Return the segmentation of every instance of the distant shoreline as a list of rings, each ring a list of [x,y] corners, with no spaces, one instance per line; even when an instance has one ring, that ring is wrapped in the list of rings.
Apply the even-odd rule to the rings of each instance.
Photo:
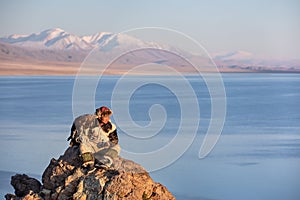
[[[67,74],[61,73],[36,73],[4,73],[0,72],[0,77],[8,77],[13,76],[17,77],[32,76],[32,77],[37,76],[51,76],[56,77],[54,76],[59,76],[64,77],[62,76],[67,76],[71,77],[78,76],[78,74],[71,74],[65,73]],[[233,71],[227,72],[222,72],[221,70],[220,74],[300,74],[300,72],[280,71],[270,71],[252,72],[237,72]],[[131,74],[128,76],[177,76],[175,75],[168,75],[162,74],[164,75],[156,74]],[[105,73],[101,75],[108,76],[121,76],[124,74],[122,73]],[[80,75],[83,76],[97,76],[101,74],[83,74],[85,75]],[[193,74],[182,74],[185,76],[193,76],[200,75],[195,73]],[[201,72],[204,74],[214,74],[217,72]]]
[[[77,76],[80,68],[80,63],[50,63],[46,65],[36,63],[32,64],[7,63],[0,63],[0,76]],[[289,73],[289,74],[293,73],[297,74],[300,73],[300,70],[291,71],[289,70],[254,70],[232,69],[225,68],[218,69],[218,72],[206,68],[202,70],[201,69],[201,73],[243,73]],[[166,76],[170,75],[171,76],[175,74],[168,74],[149,70],[142,73],[130,73],[130,75],[134,75],[141,76],[141,75],[148,76]],[[122,75],[127,73],[126,68],[121,68],[117,69],[104,71],[103,75]],[[100,72],[96,70],[91,70],[82,74],[87,76],[100,75]],[[180,73],[184,75],[191,76],[199,74],[195,72],[190,72],[177,69],[176,70]]]

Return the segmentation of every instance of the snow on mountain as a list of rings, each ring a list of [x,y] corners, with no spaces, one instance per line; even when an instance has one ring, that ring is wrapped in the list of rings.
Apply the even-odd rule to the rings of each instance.
[[[298,59],[292,60],[268,59],[260,57],[249,52],[243,51],[236,51],[232,52],[223,53],[215,54],[213,58],[215,62],[218,66],[237,67],[251,69],[255,70],[260,69],[268,69],[272,68],[277,69],[300,69],[300,60]]]
[[[146,42],[143,42],[143,41],[128,35],[122,34],[115,34],[105,40],[101,43],[98,45],[100,45],[99,48],[101,51],[109,51],[115,48],[130,49],[134,49],[148,46]]]
[[[82,38],[83,40],[90,44],[93,44],[94,45],[103,43],[106,39],[112,36],[114,34],[107,32],[101,32],[91,35],[87,36],[83,36]]]
[[[90,51],[97,46],[102,51],[109,51],[115,48],[130,49],[134,48],[149,47],[153,47],[161,49],[166,47],[153,42],[146,42],[125,34],[116,34],[105,32],[100,32],[92,35],[84,36],[77,36],[58,28],[45,30],[39,33],[35,33],[28,35],[19,35],[15,34],[7,37],[0,38],[0,41],[21,47],[24,47],[34,49],[42,49],[65,50],[86,50]]]
[[[92,47],[89,43],[82,39],[82,38],[64,31],[64,30],[57,28],[53,29],[50,29],[43,31],[39,33],[35,33],[28,35],[12,35],[7,37],[1,38],[0,39],[3,42],[8,43],[19,46],[24,47],[36,49],[45,49],[68,50],[82,50],[91,49]]]

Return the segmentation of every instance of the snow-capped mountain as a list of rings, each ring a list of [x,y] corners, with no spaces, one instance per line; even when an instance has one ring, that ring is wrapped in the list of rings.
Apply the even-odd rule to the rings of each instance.
[[[58,28],[45,30],[39,33],[35,33],[28,35],[19,35],[15,34],[7,37],[0,38],[0,41],[18,46],[23,47],[34,49],[41,49],[64,50],[85,50],[89,51],[97,46],[100,50],[105,51],[109,51],[113,49],[118,47],[125,48],[136,48],[148,46],[151,46],[160,48],[160,45],[155,43],[146,42],[125,34],[116,34],[105,32],[100,32],[92,35],[84,36],[78,36],[67,32]]]
[[[36,49],[45,49],[68,50],[84,50],[92,48],[92,47],[88,42],[83,39],[82,38],[58,28],[54,28],[56,29],[50,29],[43,31],[39,33],[35,33],[28,35],[16,35],[16,34],[6,37],[0,39],[3,42],[15,45],[22,47],[24,47]]]
[[[97,52],[101,53],[101,56],[95,56],[89,60],[95,63],[101,63],[105,59],[112,60],[126,52],[132,52],[118,60],[118,64],[139,64],[144,62],[163,63],[174,66],[179,65],[185,65],[178,62],[175,55],[163,50],[169,50],[180,54],[184,54],[188,55],[188,53],[179,50],[167,45],[153,42],[144,41],[126,34],[115,34],[106,32],[102,32],[91,35],[83,36],[77,36],[57,28],[55,29],[49,29],[41,32],[28,35],[13,35],[6,37],[0,38],[0,58],[7,59],[5,58],[24,60],[30,60],[31,57],[33,61],[38,60],[48,62],[74,62],[83,61],[90,51],[96,48]]]
[[[211,62],[205,57],[197,56],[177,48],[165,44],[157,43],[150,41],[144,41],[126,34],[117,34],[106,32],[101,32],[91,35],[79,36],[65,31],[59,28],[55,28],[27,35],[21,35],[15,34],[5,37],[0,38],[0,45],[1,49],[0,56],[1,60],[13,59],[23,59],[35,61],[68,62],[80,62],[87,56],[90,51],[97,47],[99,51],[103,53],[104,57],[108,59],[112,59],[119,55],[127,50],[140,49],[146,48],[142,51],[132,53],[122,60],[122,64],[134,63],[137,64],[147,61],[157,63],[164,63],[173,66],[186,66],[180,61],[179,56],[171,55],[168,51],[181,55],[185,58],[197,63],[198,66],[210,67]],[[260,58],[250,52],[242,51],[234,51],[215,54],[212,54],[213,61],[222,69],[228,68],[253,70],[268,69],[272,68],[281,69],[300,69],[300,60],[271,60]],[[98,63],[101,63],[101,60],[94,60]]]
[[[213,58],[217,64],[217,65],[222,66],[232,66],[236,67],[256,69],[261,68],[278,68],[276,69],[285,68],[285,69],[292,68],[299,68],[300,64],[300,61],[295,59],[293,60],[274,59],[270,59],[262,58],[249,52],[240,50],[238,51],[228,52],[215,54]]]

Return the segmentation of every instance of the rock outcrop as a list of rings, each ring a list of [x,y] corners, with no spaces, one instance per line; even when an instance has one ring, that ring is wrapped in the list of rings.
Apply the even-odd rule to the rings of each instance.
[[[78,147],[74,146],[68,148],[63,155],[58,158],[57,160],[53,158],[44,172],[42,176],[42,185],[38,180],[31,178],[26,175],[20,175],[18,174],[12,177],[11,183],[15,189],[15,194],[8,194],[5,196],[7,200],[62,200],[70,199],[83,200],[117,200],[121,199],[134,200],[171,200],[175,199],[171,193],[167,189],[167,188],[159,183],[154,182],[150,176],[144,168],[135,162],[119,157],[116,158],[114,162],[114,167],[107,169],[98,169],[87,172],[81,168],[81,162],[79,158],[79,152]]]

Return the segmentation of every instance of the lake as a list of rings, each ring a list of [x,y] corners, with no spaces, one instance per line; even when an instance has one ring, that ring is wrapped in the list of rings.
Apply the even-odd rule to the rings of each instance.
[[[149,170],[159,166],[156,170],[150,170],[154,180],[163,184],[179,199],[189,200],[200,199],[225,200],[250,200],[283,199],[296,200],[300,199],[300,74],[283,74],[229,73],[222,75],[226,96],[226,117],[221,136],[212,151],[204,159],[199,159],[199,152],[212,117],[212,97],[207,84],[203,78],[195,76],[185,77],[195,94],[195,96],[181,83],[178,77],[142,76],[129,77],[129,85],[120,84],[120,90],[114,90],[116,85],[120,80],[120,76],[104,76],[96,87],[87,83],[84,91],[74,99],[73,89],[77,79],[73,76],[36,76],[0,77],[0,155],[2,160],[0,164],[0,195],[14,191],[9,185],[9,176],[14,173],[25,173],[39,178],[52,157],[58,158],[68,146],[66,139],[69,135],[74,112],[93,113],[95,108],[105,105],[113,108],[114,113],[112,121],[116,122],[122,151],[121,155],[126,158],[127,152],[137,153],[146,157],[135,160]],[[179,126],[185,134],[178,136],[176,148],[168,150],[165,145],[174,142]],[[152,160],[146,159],[147,153],[158,151],[164,152]],[[166,85],[159,85],[163,81],[169,81],[176,90],[172,90]],[[131,87],[135,82],[146,83],[131,91]],[[92,99],[95,103],[91,106],[88,100],[90,90],[94,95]],[[85,77],[82,79],[91,80],[96,77]],[[193,106],[196,100],[198,107]],[[192,135],[196,127],[195,137]],[[179,151],[179,157],[174,155]]]

